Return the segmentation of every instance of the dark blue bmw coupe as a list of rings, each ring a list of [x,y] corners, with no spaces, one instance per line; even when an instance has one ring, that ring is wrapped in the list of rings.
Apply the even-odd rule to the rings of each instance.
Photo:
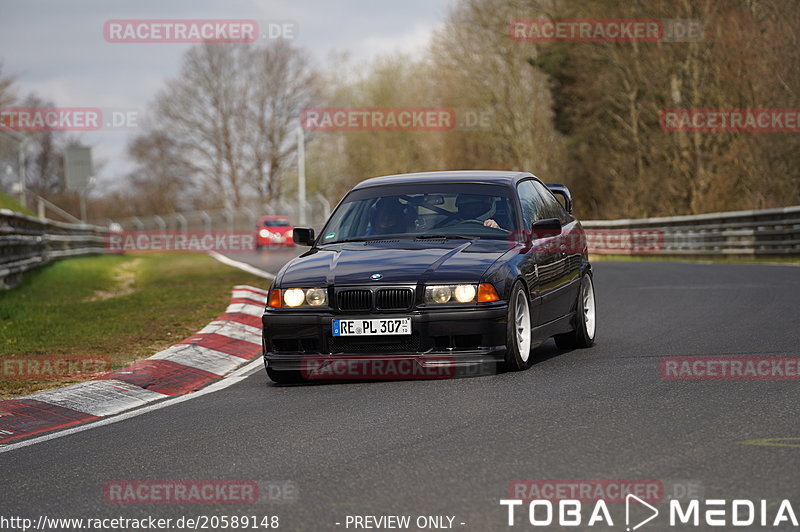
[[[448,375],[453,369],[492,363],[508,370],[523,370],[529,365],[531,350],[552,336],[560,348],[591,347],[596,333],[595,301],[591,270],[582,226],[572,215],[572,198],[563,185],[545,185],[531,173],[495,171],[449,171],[375,177],[359,183],[343,198],[318,236],[312,228],[294,228],[294,242],[311,248],[285,265],[276,276],[263,317],[264,358],[269,377],[280,384],[316,378],[409,378]]]

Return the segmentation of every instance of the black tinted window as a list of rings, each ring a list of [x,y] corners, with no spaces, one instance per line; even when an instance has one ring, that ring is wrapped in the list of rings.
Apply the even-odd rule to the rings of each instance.
[[[565,221],[566,213],[561,204],[545,186],[538,182],[533,182],[535,187],[542,199],[544,210],[541,217],[544,218],[556,218],[562,221]]]
[[[341,241],[374,240],[387,235],[393,238],[413,238],[423,235],[454,235],[490,239],[506,239],[509,233],[517,229],[511,206],[511,193],[507,188],[480,184],[421,184],[413,186],[393,186],[369,187],[351,192],[333,214],[322,232],[321,244],[337,243]],[[494,220],[498,227],[484,225],[490,219]]]
[[[518,183],[518,193],[520,200],[524,224],[526,229],[530,228],[533,222],[544,217],[543,214],[545,206],[541,196],[538,193],[534,185],[534,181],[530,180]]]

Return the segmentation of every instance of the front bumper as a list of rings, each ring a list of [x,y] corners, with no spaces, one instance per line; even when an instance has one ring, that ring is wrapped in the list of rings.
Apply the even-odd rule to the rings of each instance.
[[[263,237],[259,236],[257,238],[257,245],[260,247],[294,247],[295,245],[291,238],[276,239],[278,238]]]
[[[507,313],[507,302],[500,302],[471,308],[415,310],[401,313],[359,314],[312,311],[266,311],[262,317],[265,360],[269,368],[277,370],[313,371],[327,366],[335,361],[349,360],[348,366],[355,371],[375,371],[375,367],[361,364],[357,361],[371,360],[390,361],[401,365],[410,360],[416,369],[423,368],[431,369],[473,366],[502,361],[505,352]],[[406,336],[333,337],[332,332],[333,319],[389,318],[393,317],[411,317],[413,334]],[[381,376],[368,374],[363,377]]]

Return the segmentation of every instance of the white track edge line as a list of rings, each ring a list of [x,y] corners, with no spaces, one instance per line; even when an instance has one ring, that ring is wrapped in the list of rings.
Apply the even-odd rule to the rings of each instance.
[[[86,423],[56,432],[24,440],[20,442],[0,445],[0,454],[39,443],[114,423],[135,417],[148,412],[156,410],[224,389],[246,378],[252,373],[258,370],[263,363],[263,359],[259,357],[221,379],[198,391],[175,397],[171,399],[161,400],[154,404],[131,410],[115,415]]]
[[[222,263],[242,270],[246,272],[271,281],[275,279],[275,275],[243,262],[232,259],[215,251],[211,251],[207,254]]]

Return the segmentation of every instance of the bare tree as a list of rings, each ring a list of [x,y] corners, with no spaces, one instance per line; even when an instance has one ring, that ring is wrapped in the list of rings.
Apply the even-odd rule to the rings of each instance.
[[[554,127],[553,100],[548,76],[529,61],[539,53],[535,44],[515,42],[510,37],[508,31],[510,21],[526,14],[531,9],[541,10],[540,2],[507,2],[500,0],[466,0],[455,7],[442,28],[436,35],[432,49],[432,69],[430,75],[439,100],[444,104],[479,112],[488,112],[492,118],[491,127],[477,131],[451,132],[446,139],[449,166],[467,166],[477,168],[504,168],[531,171],[549,179],[562,179],[565,166],[564,139]]]
[[[247,183],[246,174],[247,165],[246,140],[248,129],[246,108],[250,89],[246,75],[249,55],[246,45],[213,44],[207,43],[190,49],[186,54],[180,76],[169,84],[157,97],[149,135],[169,137],[176,144],[181,155],[180,162],[186,166],[184,172],[208,188],[227,207],[240,207]]]
[[[319,101],[319,82],[318,77],[305,53],[281,39],[268,46],[251,50],[250,57],[249,83],[252,90],[248,104],[248,121],[251,125],[251,134],[247,138],[252,165],[248,169],[250,182],[257,189],[262,206],[280,197],[282,182],[296,153],[297,147],[296,129],[299,125],[300,115],[304,109]]]
[[[171,213],[182,208],[191,208],[192,187],[185,172],[189,165],[185,158],[182,145],[159,130],[150,134],[137,136],[128,147],[129,153],[140,165],[127,177],[134,192],[129,208],[136,214]]]
[[[26,166],[26,177],[29,190],[38,195],[52,200],[55,196],[64,192],[65,184],[65,148],[68,142],[63,132],[47,130],[26,133],[34,141],[29,144]],[[30,95],[24,101],[22,105],[28,108],[35,108],[54,107],[53,102],[43,100],[35,95]]]
[[[131,147],[131,153],[141,166],[133,179],[140,184],[167,169],[172,176],[181,176],[183,186],[192,186],[198,193],[204,206],[242,207],[250,198],[257,197],[261,205],[280,197],[282,181],[296,152],[295,128],[299,123],[299,115],[316,97],[316,75],[304,53],[283,41],[277,41],[263,47],[240,44],[204,44],[193,48],[186,54],[180,76],[169,83],[156,99],[154,112],[143,133]],[[168,149],[157,149],[166,140]],[[167,197],[177,200],[171,192]]]
[[[17,142],[9,136],[0,133],[0,188],[7,190],[10,188],[11,180],[17,179],[7,172],[7,169],[16,168]],[[3,64],[0,60],[0,108],[12,105],[16,102],[16,97],[14,87],[15,77],[3,73]]]
[[[795,108],[798,104],[798,55],[797,38],[800,21],[797,2],[781,0],[732,0],[724,3],[713,0],[680,0],[673,2],[653,2],[646,0],[575,0],[556,2],[555,17],[604,18],[610,13],[623,18],[693,19],[703,23],[704,38],[693,42],[571,42],[542,45],[539,61],[561,84],[556,91],[556,108],[565,110],[562,131],[567,135],[571,170],[578,196],[589,199],[589,210],[581,214],[606,218],[684,214],[777,206],[800,201],[796,133],[694,132],[663,131],[659,122],[660,111],[671,108]]]

